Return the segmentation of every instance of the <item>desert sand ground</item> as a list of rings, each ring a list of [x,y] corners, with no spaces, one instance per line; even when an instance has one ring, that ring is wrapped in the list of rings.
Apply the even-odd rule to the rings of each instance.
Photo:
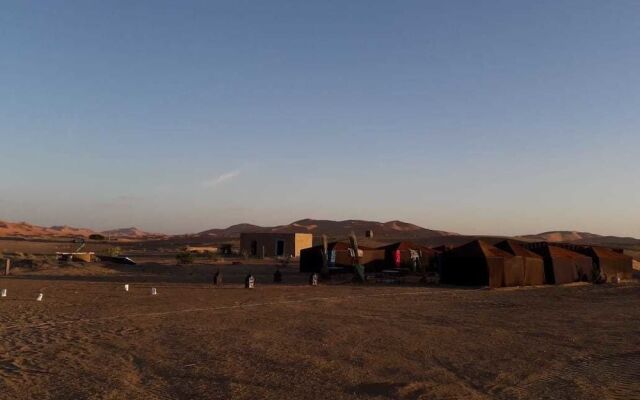
[[[415,286],[355,285],[336,282],[315,287],[305,285],[307,278],[290,265],[284,272],[284,284],[270,284],[273,265],[219,265],[171,266],[169,261],[130,267],[101,265],[15,270],[13,276],[0,278],[0,287],[8,289],[8,297],[0,299],[0,399],[472,399],[640,399],[640,284],[586,285],[499,290]],[[248,269],[258,277],[256,289],[243,289],[241,280]],[[226,285],[217,288],[209,283],[214,270],[222,269]],[[44,293],[44,302],[34,301],[39,292]],[[123,290],[123,283],[132,284],[129,293]],[[150,294],[152,286],[158,289],[156,297]]]

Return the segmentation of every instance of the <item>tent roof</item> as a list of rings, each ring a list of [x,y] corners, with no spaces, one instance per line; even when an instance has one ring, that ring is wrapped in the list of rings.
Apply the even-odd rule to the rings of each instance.
[[[503,250],[497,248],[482,240],[473,240],[473,241],[453,249],[445,254],[456,257],[483,257],[487,258],[492,257],[497,257],[510,258],[514,256]]]
[[[519,256],[533,258],[541,258],[541,256],[523,247],[521,243],[515,240],[507,239],[496,244],[495,247],[505,251],[515,256]]]
[[[449,245],[442,245],[431,248],[437,252],[445,252],[450,250],[453,249],[453,246]]]
[[[627,260],[633,257],[615,251],[609,248],[594,246],[590,248],[594,255],[601,259],[622,259]]]
[[[590,258],[590,257],[564,248],[550,244],[546,242],[537,243],[530,247],[531,250],[545,257],[556,258],[574,258],[572,259]]]
[[[567,250],[589,257],[597,257],[598,259],[619,260],[624,260],[628,261],[631,257],[625,254],[621,251],[617,251],[611,248],[607,247],[585,245],[581,245],[566,243],[562,243],[558,244],[554,244],[553,247],[560,247]]]
[[[549,251],[552,257],[563,257],[580,258],[589,257],[579,253],[560,247],[550,245],[552,246],[548,246]]]

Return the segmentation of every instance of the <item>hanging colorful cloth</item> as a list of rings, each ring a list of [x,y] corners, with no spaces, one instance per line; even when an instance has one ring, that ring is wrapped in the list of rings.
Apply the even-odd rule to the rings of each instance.
[[[400,250],[395,250],[394,255],[394,263],[396,268],[400,268],[401,264],[401,254]]]

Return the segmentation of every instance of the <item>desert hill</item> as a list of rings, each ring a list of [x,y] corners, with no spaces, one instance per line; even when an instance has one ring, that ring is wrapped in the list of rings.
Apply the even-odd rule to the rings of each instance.
[[[156,233],[152,233],[144,231],[136,227],[131,227],[129,228],[123,228],[110,230],[99,232],[104,236],[114,239],[149,239],[153,238],[154,239],[167,237],[168,235]]]
[[[87,238],[93,234],[100,233],[86,228],[77,228],[64,225],[47,227],[35,225],[25,222],[14,222],[0,221],[0,237],[35,238]],[[132,227],[130,228],[117,229],[101,232],[100,234],[111,237],[113,239],[158,239],[167,237],[167,235],[146,232],[138,228]]]
[[[99,233],[112,239],[136,241],[158,241],[157,245],[176,244],[199,244],[225,241],[238,238],[242,232],[286,232],[312,233],[317,237],[323,234],[327,235],[330,239],[345,238],[353,231],[361,238],[367,230],[374,230],[374,241],[384,243],[401,240],[411,240],[421,244],[432,246],[457,246],[475,239],[482,239],[494,243],[512,237],[496,236],[464,235],[426,228],[398,220],[383,222],[360,220],[346,220],[342,221],[307,219],[302,219],[289,224],[267,227],[244,223],[220,229],[210,229],[195,234],[177,235],[169,235],[147,232],[135,227],[109,230],[98,233],[90,229],[61,226],[42,227],[25,222],[12,222],[0,221],[0,237],[35,238],[70,238],[87,237],[92,234]],[[513,238],[524,241],[548,241],[622,248],[640,252],[640,239],[629,237],[605,236],[581,231],[550,231],[541,233],[517,236]]]
[[[70,226],[60,226],[44,227],[30,224],[26,222],[20,222],[14,223],[12,222],[0,221],[0,236],[3,237],[87,237],[93,233],[93,231],[89,229],[69,227]]]
[[[233,225],[225,229],[212,229],[201,232],[195,236],[206,236],[219,238],[230,237],[236,237],[243,232],[310,233],[316,235],[324,234],[333,237],[346,236],[355,231],[359,236],[368,230],[373,230],[375,238],[396,238],[409,239],[450,236],[458,234],[428,229],[408,223],[400,221],[381,222],[360,220],[349,220],[339,221],[307,219],[303,219],[289,224],[271,227],[264,227],[248,224]]]
[[[572,231],[552,231],[531,235],[518,236],[517,239],[528,241],[537,241],[560,242],[589,245],[597,245],[609,247],[615,247],[636,250],[640,250],[640,239],[629,237],[605,236],[586,232]]]
[[[537,234],[520,236],[519,238],[529,241],[537,241],[560,242],[574,242],[582,240],[596,239],[602,236],[586,232],[570,231],[550,231]]]

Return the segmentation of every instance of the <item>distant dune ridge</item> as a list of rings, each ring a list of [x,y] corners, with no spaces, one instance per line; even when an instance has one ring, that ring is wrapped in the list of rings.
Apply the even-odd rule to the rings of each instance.
[[[516,238],[526,241],[536,241],[563,242],[577,244],[609,246],[609,247],[632,248],[637,247],[640,251],[640,240],[632,237],[604,236],[586,232],[572,231],[551,231],[533,235],[527,235],[519,236]]]
[[[88,237],[93,234],[99,234],[113,238],[143,239],[152,238],[160,238],[167,237],[168,235],[146,232],[135,227],[111,230],[102,232],[97,232],[90,229],[82,228],[76,228],[68,226],[58,226],[46,227],[34,225],[26,222],[20,222],[14,223],[12,222],[0,221],[0,237],[36,237],[43,238],[84,237]]]
[[[264,227],[247,224],[234,225],[225,229],[213,229],[204,231],[197,234],[199,236],[230,237],[243,232],[283,232],[325,234],[331,236],[345,236],[352,232],[363,232],[369,230],[373,230],[375,236],[388,237],[400,234],[404,234],[408,237],[427,237],[457,235],[453,233],[423,228],[412,224],[400,221],[391,221],[383,223],[374,221],[354,220],[335,221],[327,220],[302,219],[289,224],[271,227]]]
[[[601,236],[585,232],[569,231],[551,231],[533,235],[527,235],[521,236],[521,238],[531,240],[536,240],[552,242],[573,242],[582,240],[586,240],[596,238]]]
[[[359,220],[346,220],[342,221],[307,219],[302,219],[286,225],[267,227],[244,223],[220,229],[210,229],[195,234],[179,235],[169,235],[158,233],[152,233],[133,227],[96,232],[90,229],[65,226],[42,227],[24,222],[15,223],[0,221],[0,237],[9,237],[40,238],[87,237],[92,234],[99,233],[112,239],[145,240],[175,238],[188,242],[202,243],[240,237],[241,232],[312,233],[317,236],[324,234],[330,237],[345,237],[353,232],[363,236],[365,231],[373,230],[375,240],[383,241],[412,240],[422,244],[434,246],[447,245],[459,245],[480,238],[493,243],[511,237],[501,236],[487,236],[467,235],[424,228],[413,224],[397,220],[386,222]],[[629,237],[604,236],[586,232],[572,231],[550,231],[537,234],[516,236],[515,239],[526,241],[541,241],[596,245],[629,249],[640,252],[640,239]]]
[[[111,238],[129,238],[134,239],[157,238],[168,237],[169,235],[162,234],[158,233],[153,233],[147,232],[135,227],[131,227],[129,228],[125,228],[109,230],[100,232],[100,234]]]
[[[0,221],[0,236],[34,237],[86,237],[95,232],[89,229],[69,227],[70,226],[61,226],[43,227],[30,224],[26,222],[20,222],[14,223],[10,222]]]

